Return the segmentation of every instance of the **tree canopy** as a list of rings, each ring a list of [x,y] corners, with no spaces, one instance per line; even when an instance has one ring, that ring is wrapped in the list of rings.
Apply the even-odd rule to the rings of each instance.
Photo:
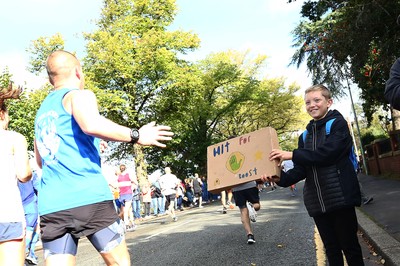
[[[325,83],[330,87],[335,95],[341,95],[345,93],[344,82],[348,79],[358,85],[363,103],[363,110],[369,123],[371,122],[373,113],[383,105],[387,107],[387,103],[383,95],[386,80],[388,79],[391,66],[399,54],[399,48],[400,26],[396,23],[400,10],[400,1],[381,1],[367,0],[363,1],[353,0],[345,1],[341,0],[315,1],[308,0],[303,3],[301,14],[304,19],[294,30],[294,45],[297,49],[292,59],[292,63],[298,65],[305,61],[315,83]]]
[[[179,133],[170,145],[170,149],[162,151],[165,164],[173,164],[178,172],[189,174],[195,170],[202,174],[206,174],[207,158],[207,147],[211,145],[224,140],[233,135],[241,135],[268,126],[275,127],[281,133],[288,132],[298,127],[304,121],[301,115],[302,106],[302,99],[294,95],[300,89],[295,86],[285,87],[283,79],[266,80],[258,78],[266,59],[263,55],[251,58],[248,53],[241,53],[236,50],[212,54],[193,65],[187,74],[183,84],[177,82],[178,88],[171,88],[163,92],[157,103],[157,115],[163,120],[167,121],[176,128]]]
[[[94,32],[85,34],[87,55],[84,59],[84,68],[88,77],[95,87],[103,91],[116,94],[124,101],[120,101],[121,105],[115,106],[113,101],[101,102],[107,105],[103,112],[106,116],[121,124],[131,127],[136,127],[156,119],[153,114],[152,104],[159,93],[175,81],[174,73],[179,73],[186,63],[177,57],[178,52],[184,53],[197,47],[200,42],[196,35],[180,31],[168,31],[167,28],[172,22],[176,13],[175,1],[169,0],[156,1],[144,0],[135,1],[127,0],[115,1],[105,0],[100,19],[96,24],[97,28]],[[128,146],[121,145],[119,151],[123,154],[130,151]]]

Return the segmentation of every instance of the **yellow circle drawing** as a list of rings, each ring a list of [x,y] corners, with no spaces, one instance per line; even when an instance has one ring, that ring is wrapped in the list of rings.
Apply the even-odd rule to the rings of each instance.
[[[228,158],[226,165],[227,170],[235,174],[239,172],[243,165],[245,160],[245,156],[241,153],[237,151],[235,152],[233,152]]]

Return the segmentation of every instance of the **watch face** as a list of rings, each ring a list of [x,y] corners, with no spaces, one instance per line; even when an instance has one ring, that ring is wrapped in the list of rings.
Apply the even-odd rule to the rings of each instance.
[[[131,143],[136,143],[139,139],[139,131],[136,129],[131,129],[131,134],[130,132],[131,138]]]
[[[132,130],[132,137],[137,138],[139,138],[139,134],[138,130]]]

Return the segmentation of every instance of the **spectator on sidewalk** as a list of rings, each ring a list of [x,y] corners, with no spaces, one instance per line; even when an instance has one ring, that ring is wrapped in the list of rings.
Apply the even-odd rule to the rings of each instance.
[[[141,191],[138,182],[136,186],[132,186],[132,193],[133,191],[132,200],[132,208],[134,219],[140,221],[142,220],[141,211],[141,198],[140,200]],[[136,181],[137,183],[137,178]]]
[[[193,192],[193,187],[191,178],[185,178],[185,191],[186,203],[187,207],[193,207],[193,201],[194,197]]]
[[[161,215],[162,200],[163,196],[160,189],[156,186],[153,183],[151,186],[151,191],[152,205],[154,216],[158,216],[160,212]]]
[[[152,198],[151,193],[152,193],[151,189],[151,185],[147,177],[142,185],[142,187],[141,191],[144,207],[144,218],[146,219],[150,218],[151,212],[150,210],[151,206]]]
[[[177,187],[176,192],[177,197],[176,198],[176,209],[182,211],[184,210],[182,204],[183,206],[183,198],[185,193],[185,189],[184,186],[183,181],[180,181]]]
[[[309,214],[314,220],[324,245],[328,260],[330,265],[344,265],[343,252],[348,265],[364,265],[362,253],[357,234],[358,224],[355,207],[361,205],[361,198],[358,180],[353,164],[349,156],[353,147],[353,143],[347,122],[337,110],[329,110],[333,102],[332,95],[328,88],[322,85],[314,85],[305,90],[306,111],[313,118],[307,126],[306,137],[299,136],[298,148],[291,152],[274,149],[270,154],[270,160],[279,160],[279,165],[285,160],[292,160],[294,164],[293,168],[287,172],[281,171],[281,177],[277,184],[281,186],[286,187],[305,179],[304,190],[304,202]],[[333,121],[331,125],[330,134],[326,136],[326,125],[327,121]],[[262,176],[263,181],[270,180],[272,177]]]
[[[202,186],[203,184],[198,174],[196,172],[195,175],[192,181],[194,194],[194,204],[196,204],[197,202],[199,208],[203,208],[202,203]]]
[[[202,187],[202,196],[203,202],[206,202],[207,203],[211,201],[210,194],[208,190],[208,186],[207,179],[205,176],[202,176],[201,179],[203,184]]]
[[[160,177],[162,176],[157,174],[156,179],[153,183],[153,185],[157,188],[156,191],[157,192],[156,195],[160,195],[157,197],[158,213],[160,215],[164,215],[165,213],[166,200],[165,196],[162,191]]]

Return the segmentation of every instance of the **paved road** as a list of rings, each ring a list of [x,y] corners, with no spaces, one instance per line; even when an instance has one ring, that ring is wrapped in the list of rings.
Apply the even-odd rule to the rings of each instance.
[[[304,206],[301,193],[303,183],[299,183],[297,196],[292,197],[289,189],[281,188],[271,192],[269,188],[260,194],[262,208],[259,212],[257,222],[252,224],[256,240],[255,245],[247,245],[245,232],[241,224],[238,209],[229,210],[227,214],[222,214],[219,202],[212,203],[201,209],[195,208],[178,213],[179,221],[174,222],[167,216],[152,219],[141,223],[136,231],[127,233],[127,242],[132,260],[132,265],[272,265],[325,265],[325,259],[322,245],[316,232],[313,221],[308,215]],[[77,259],[77,265],[104,265],[100,257],[86,239],[81,239]],[[373,259],[366,258],[366,265],[377,265]],[[363,244],[364,253],[369,252],[367,245]],[[43,265],[41,251],[38,251],[41,261],[39,265]]]

